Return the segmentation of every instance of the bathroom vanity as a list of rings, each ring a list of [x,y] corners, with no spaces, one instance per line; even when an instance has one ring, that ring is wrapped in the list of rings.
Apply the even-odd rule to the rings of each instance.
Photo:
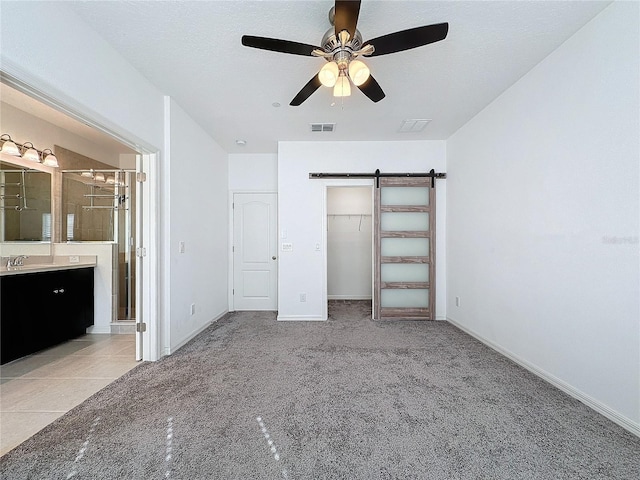
[[[0,270],[0,283],[1,299],[0,303],[1,345],[0,355],[2,364],[85,334],[87,328],[94,324],[94,268],[96,264],[95,258],[69,257],[62,259],[47,257],[48,261],[37,263],[26,263],[22,266],[8,267],[4,264]]]

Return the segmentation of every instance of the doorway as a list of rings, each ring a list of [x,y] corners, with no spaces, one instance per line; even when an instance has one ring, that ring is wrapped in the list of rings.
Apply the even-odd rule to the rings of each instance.
[[[327,285],[327,300],[372,300],[373,292],[373,257],[372,186],[329,186],[326,193]]]

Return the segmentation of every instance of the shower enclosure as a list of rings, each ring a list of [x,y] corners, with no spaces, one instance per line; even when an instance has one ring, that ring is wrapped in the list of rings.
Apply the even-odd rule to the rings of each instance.
[[[136,265],[135,261],[136,209],[136,183],[134,170],[66,170],[62,172],[62,242],[110,242],[117,243],[117,321],[134,321],[136,317],[135,292]]]

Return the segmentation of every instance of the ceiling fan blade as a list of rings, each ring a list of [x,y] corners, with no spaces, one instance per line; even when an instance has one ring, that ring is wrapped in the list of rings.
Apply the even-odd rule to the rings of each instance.
[[[279,52],[307,56],[313,56],[312,54],[313,50],[320,48],[312,45],[311,45],[285,40],[245,35],[242,38],[242,45],[255,48]]]
[[[335,34],[338,35],[340,31],[347,30],[353,39],[355,33],[360,7],[360,0],[335,0],[334,19]]]
[[[373,77],[374,76],[369,76],[366,82],[358,87],[366,96],[374,102],[378,102],[384,98],[385,94],[378,83]]]
[[[442,40],[447,37],[448,29],[448,23],[442,23],[424,26],[396,32],[372,39],[363,44],[373,44],[375,51],[369,56],[373,57],[398,52],[415,48]]]
[[[321,86],[318,74],[316,74],[298,93],[290,103],[290,106],[299,106]]]

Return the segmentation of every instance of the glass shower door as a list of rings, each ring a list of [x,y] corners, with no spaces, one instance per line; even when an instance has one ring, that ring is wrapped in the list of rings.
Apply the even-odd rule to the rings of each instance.
[[[375,278],[376,296],[374,306],[374,315],[376,319],[400,318],[433,320],[435,292],[433,286],[434,278],[435,228],[435,191],[431,186],[431,178],[388,177],[380,179],[380,184],[375,193],[375,218],[376,274]]]

